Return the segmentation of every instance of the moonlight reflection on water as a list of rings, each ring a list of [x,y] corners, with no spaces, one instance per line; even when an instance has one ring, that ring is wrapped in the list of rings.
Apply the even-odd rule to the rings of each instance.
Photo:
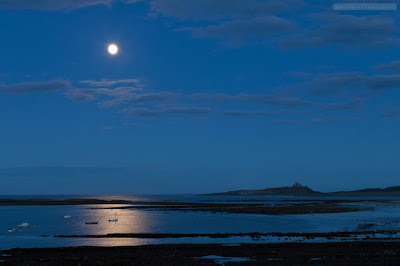
[[[77,217],[80,221],[76,221],[72,224],[75,228],[73,231],[85,232],[85,234],[94,235],[100,234],[119,233],[146,232],[150,231],[149,225],[151,224],[149,215],[145,212],[135,210],[113,209],[103,209],[105,205],[87,205],[85,211],[81,217]],[[116,213],[118,218],[118,222],[109,222],[108,219],[114,219]],[[88,221],[98,221],[98,224],[84,224]],[[120,207],[120,205],[107,205],[106,208]]]
[[[289,215],[273,215],[218,213],[209,213],[159,210],[129,209],[109,209],[120,205],[81,205],[69,206],[65,205],[55,206],[0,206],[1,219],[0,220],[0,249],[43,247],[78,246],[117,246],[174,243],[235,243],[252,242],[251,237],[240,237],[223,239],[202,237],[194,238],[167,238],[161,239],[129,238],[55,238],[54,235],[97,235],[137,233],[173,233],[177,234],[200,233],[243,233],[258,232],[262,233],[275,232],[330,232],[355,230],[360,224],[375,224],[377,229],[388,229],[393,230],[400,229],[400,220],[398,219],[400,211],[400,205],[394,203],[388,204],[384,203],[376,204],[371,203],[374,207],[374,211],[365,211],[345,213],[317,214]],[[232,198],[187,196],[174,197],[138,196],[124,198],[115,196],[95,197],[108,199],[116,197],[127,200],[135,200],[139,202],[146,200],[161,201],[166,200],[173,201],[198,202],[202,201],[219,202],[232,200]],[[23,228],[14,233],[9,233],[8,229],[16,227],[23,222],[31,223],[31,228]],[[294,197],[251,198],[253,199],[272,200],[276,202],[283,200],[296,200]],[[107,221],[115,218],[115,213],[119,219],[116,223]],[[87,221],[99,221],[94,225],[86,225]],[[273,238],[265,241],[285,241],[278,238]],[[70,219],[63,219],[64,215],[71,215]],[[236,196],[233,200],[241,200]]]

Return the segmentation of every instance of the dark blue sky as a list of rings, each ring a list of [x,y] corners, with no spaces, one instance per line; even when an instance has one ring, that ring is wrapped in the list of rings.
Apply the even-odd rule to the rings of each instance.
[[[400,91],[400,29],[398,11],[336,11],[332,4],[346,1],[334,1],[270,0],[66,0],[60,1],[0,0],[0,194],[109,193],[197,193],[288,185],[296,180],[322,191],[400,185]],[[120,48],[118,56],[109,56],[106,46],[115,42]]]

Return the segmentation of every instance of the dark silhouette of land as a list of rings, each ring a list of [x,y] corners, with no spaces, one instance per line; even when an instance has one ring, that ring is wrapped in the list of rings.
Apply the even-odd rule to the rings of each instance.
[[[273,188],[269,188],[258,190],[240,190],[224,192],[217,193],[205,194],[203,195],[222,196],[249,196],[272,195],[278,195],[301,196],[400,196],[400,186],[387,187],[383,189],[377,188],[369,188],[360,190],[331,192],[325,193],[313,190],[307,186],[304,186],[299,183],[295,183],[293,186]]]
[[[294,214],[326,213],[336,213],[351,212],[371,210],[371,208],[366,206],[359,206],[358,201],[357,204],[352,204],[342,205],[343,202],[325,201],[321,202],[317,202],[311,202],[305,203],[301,202],[277,204],[255,203],[240,203],[232,204],[216,203],[192,204],[188,203],[182,206],[170,205],[164,205],[154,206],[150,205],[146,206],[133,206],[111,207],[104,207],[107,209],[136,209],[160,211],[174,211],[212,213],[226,213],[249,214],[262,214],[271,215]],[[351,203],[351,201],[347,201],[346,203]]]
[[[360,205],[360,200],[353,201],[323,200],[314,201],[292,200],[289,202],[282,201],[282,203],[271,203],[268,201],[259,202],[250,200],[245,200],[238,202],[184,202],[162,201],[161,202],[151,201],[146,202],[142,201],[111,200],[91,199],[70,199],[62,200],[40,199],[26,199],[22,200],[6,199],[0,199],[0,206],[33,205],[92,205],[91,208],[118,209],[136,209],[160,211],[175,211],[192,212],[215,213],[260,214],[276,215],[285,214],[298,214],[321,213],[335,213],[350,212],[370,210],[370,207]],[[113,206],[100,206],[102,205],[115,205]]]
[[[81,205],[104,204],[127,204],[131,203],[130,201],[120,200],[113,200],[107,201],[109,200],[93,199],[67,199],[63,200],[41,199],[24,199],[20,200],[14,199],[0,199],[0,206],[24,205]]]

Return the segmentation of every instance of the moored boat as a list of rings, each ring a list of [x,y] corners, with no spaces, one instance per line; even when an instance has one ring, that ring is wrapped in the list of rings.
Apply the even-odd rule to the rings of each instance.
[[[98,221],[94,221],[92,222],[87,222],[84,224],[90,225],[94,224],[98,224]]]
[[[93,225],[98,224],[98,221],[96,221],[94,213],[93,214],[93,219],[91,221],[87,221],[85,224],[89,225]]]
[[[117,222],[118,220],[118,219],[116,211],[115,211],[114,215],[115,213],[115,215],[114,219],[110,219],[107,221],[112,222]]]
[[[30,224],[28,223],[23,223],[17,226],[20,228],[26,228],[30,227]]]

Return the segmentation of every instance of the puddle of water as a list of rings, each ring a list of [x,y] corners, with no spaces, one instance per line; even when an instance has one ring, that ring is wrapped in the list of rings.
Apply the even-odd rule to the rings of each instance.
[[[222,265],[229,262],[244,262],[251,261],[251,259],[247,257],[225,257],[214,255],[207,255],[209,256],[197,257],[195,258],[198,259],[203,259],[214,260],[214,262],[218,264],[222,264]]]

